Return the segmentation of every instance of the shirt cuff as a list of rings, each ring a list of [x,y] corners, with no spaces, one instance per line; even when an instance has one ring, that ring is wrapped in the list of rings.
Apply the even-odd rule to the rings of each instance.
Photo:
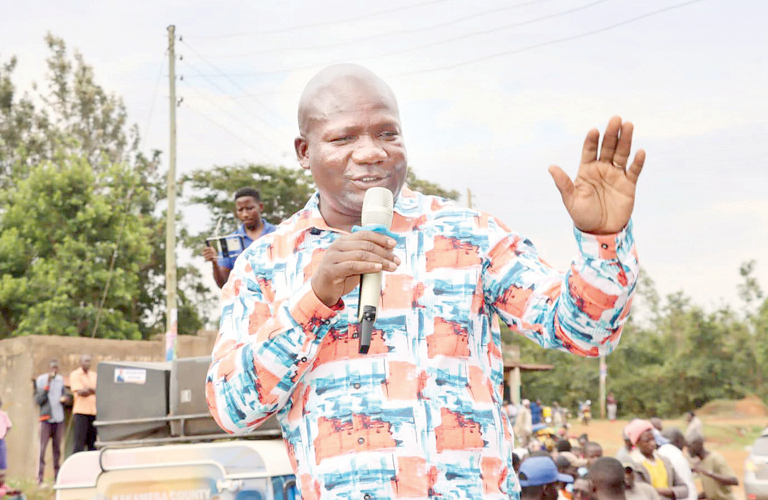
[[[626,225],[620,232],[614,234],[598,235],[583,232],[574,226],[574,232],[581,255],[587,258],[603,260],[617,260],[623,255],[630,251],[633,242],[632,229],[632,219]]]
[[[308,280],[290,300],[288,306],[291,317],[306,331],[313,331],[320,327],[329,325],[337,319],[338,312],[344,309],[345,305],[341,298],[332,308],[325,305],[316,295],[311,286],[311,280]]]

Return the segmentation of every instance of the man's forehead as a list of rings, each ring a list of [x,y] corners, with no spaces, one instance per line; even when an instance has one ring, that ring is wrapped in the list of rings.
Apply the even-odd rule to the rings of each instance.
[[[327,68],[319,73],[310,81],[301,97],[298,115],[300,130],[303,134],[307,132],[310,125],[326,120],[335,115],[363,110],[367,108],[384,109],[388,110],[397,118],[399,114],[396,99],[390,87],[378,76],[366,69],[355,65],[340,65]]]

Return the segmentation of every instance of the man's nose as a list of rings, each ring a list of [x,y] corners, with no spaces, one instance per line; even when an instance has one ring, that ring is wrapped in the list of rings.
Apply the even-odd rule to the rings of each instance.
[[[386,160],[387,154],[383,147],[375,140],[369,136],[361,136],[357,142],[356,147],[352,155],[352,159],[357,163],[363,164],[376,163]]]

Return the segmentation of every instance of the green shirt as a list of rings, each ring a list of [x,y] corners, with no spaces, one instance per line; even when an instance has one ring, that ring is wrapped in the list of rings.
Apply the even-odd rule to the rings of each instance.
[[[706,496],[707,500],[737,500],[732,491],[731,486],[723,484],[708,476],[701,474],[703,490]],[[720,476],[733,477],[736,475],[720,453],[709,451],[708,455],[701,461],[701,469],[705,471],[712,472]]]

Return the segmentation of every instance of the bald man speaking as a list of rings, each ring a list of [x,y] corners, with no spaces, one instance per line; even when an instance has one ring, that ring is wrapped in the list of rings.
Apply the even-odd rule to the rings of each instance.
[[[360,66],[342,65],[324,69],[309,82],[298,105],[299,135],[294,144],[300,166],[311,171],[318,189],[303,209],[241,253],[223,291],[222,321],[205,389],[212,414],[222,428],[233,434],[245,434],[276,413],[304,500],[319,499],[449,498],[518,499],[520,488],[512,466],[513,431],[502,408],[504,371],[497,315],[514,331],[543,346],[590,357],[611,352],[617,343],[629,310],[639,268],[631,229],[636,183],[646,156],[641,149],[629,165],[633,125],[616,117],[610,120],[601,142],[598,130],[587,133],[576,178],[572,180],[557,166],[549,169],[573,222],[579,251],[566,275],[546,265],[530,242],[492,216],[405,188],[407,157],[396,99],[387,83]],[[380,307],[368,354],[359,354],[358,300],[360,275],[384,271]],[[351,231],[360,221],[365,192],[372,187],[386,187],[396,196],[391,232]]]

